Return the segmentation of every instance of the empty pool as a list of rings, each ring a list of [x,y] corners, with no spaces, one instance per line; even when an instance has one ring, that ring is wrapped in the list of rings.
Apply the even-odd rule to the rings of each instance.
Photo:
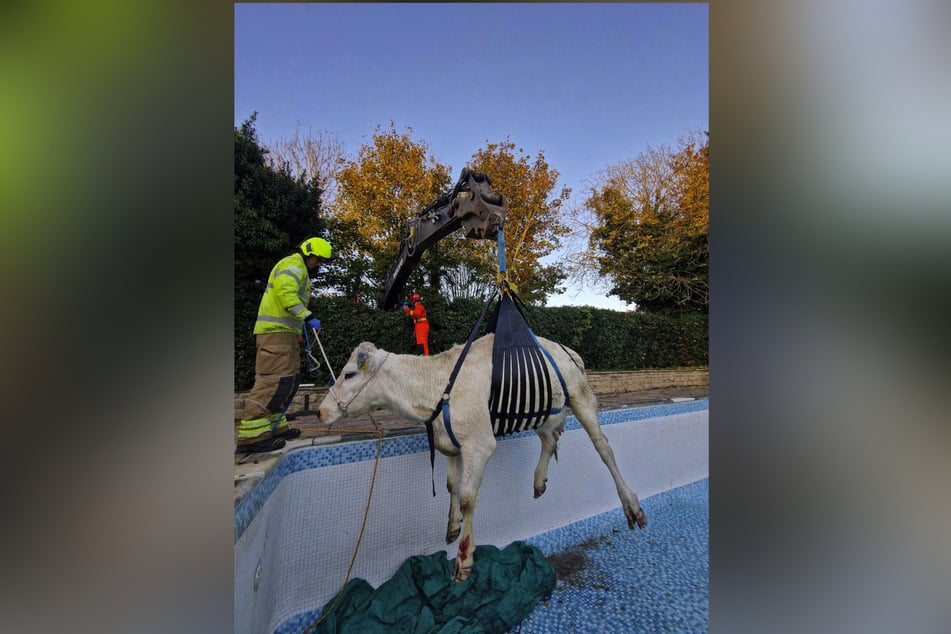
[[[520,539],[541,548],[559,574],[558,584],[547,606],[541,605],[519,625],[522,632],[593,631],[703,631],[707,629],[708,441],[708,400],[602,412],[599,418],[625,480],[638,495],[650,521],[645,530],[628,530],[610,475],[577,421],[570,416],[559,444],[559,461],[551,463],[547,492],[533,500],[532,477],[540,446],[531,431],[502,439],[486,470],[474,523],[475,543],[503,546]],[[312,447],[290,451],[235,509],[235,627],[237,632],[301,632],[320,615],[320,609],[343,586],[363,522],[378,445],[376,440]],[[376,587],[389,578],[408,556],[445,551],[454,558],[456,547],[443,542],[449,503],[443,458],[437,455],[435,474],[437,495],[433,498],[428,448],[424,434],[384,439],[364,533],[351,573]]]

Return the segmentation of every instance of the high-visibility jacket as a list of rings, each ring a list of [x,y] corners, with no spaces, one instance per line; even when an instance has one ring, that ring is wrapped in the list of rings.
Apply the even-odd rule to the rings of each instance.
[[[288,332],[299,333],[302,329],[305,321],[312,313],[307,307],[311,290],[310,277],[302,254],[295,253],[280,260],[272,269],[260,303],[257,320],[254,329],[254,334],[260,334],[278,332]]]
[[[422,303],[417,301],[412,308],[407,307],[405,311],[409,317],[413,320],[417,344],[423,344],[428,342],[429,325],[426,311]]]

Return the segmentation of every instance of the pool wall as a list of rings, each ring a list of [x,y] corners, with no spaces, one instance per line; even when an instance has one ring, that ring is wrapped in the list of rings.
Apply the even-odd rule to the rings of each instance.
[[[235,632],[271,632],[293,615],[319,608],[334,596],[345,580],[363,520],[374,463],[376,439],[338,445],[310,447],[289,452],[235,510]],[[506,545],[620,507],[613,481],[588,437],[573,417],[569,418],[558,449],[559,461],[550,463],[548,489],[540,499],[533,499],[533,474],[541,445],[533,432],[502,438],[486,469],[473,527],[476,544]],[[366,579],[374,588],[389,578],[408,556],[444,551],[452,559],[457,547],[444,542],[450,497],[445,486],[445,459],[437,453],[435,469],[436,497],[432,496],[431,472],[425,433],[384,440],[363,539],[350,576]],[[642,499],[708,477],[708,401],[702,401],[602,412],[600,420],[626,482]]]

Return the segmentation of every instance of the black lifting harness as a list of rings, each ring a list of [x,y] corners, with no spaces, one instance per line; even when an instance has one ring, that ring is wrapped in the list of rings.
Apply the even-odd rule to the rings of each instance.
[[[441,399],[425,422],[432,468],[435,456],[433,422],[441,411],[447,435],[456,447],[460,446],[451,428],[449,397],[459,371],[491,303],[498,296],[498,301],[487,326],[486,332],[495,334],[492,358],[492,378],[489,407],[494,434],[498,437],[527,430],[537,429],[553,414],[561,412],[569,403],[568,391],[563,376],[548,351],[544,349],[528,325],[520,304],[524,305],[511,289],[506,281],[502,281],[497,291],[490,296],[455,365]],[[545,365],[545,358],[550,363],[561,386],[565,401],[562,407],[552,408],[552,381]],[[433,480],[433,497],[436,487]]]
[[[492,378],[489,407],[494,434],[498,437],[527,430],[535,430],[547,420],[550,415],[558,413],[568,404],[568,393],[563,377],[551,356],[541,345],[529,327],[522,311],[513,299],[514,295],[503,292],[486,331],[495,333],[492,362]],[[552,408],[552,384],[549,372],[545,366],[545,357],[549,361],[561,385],[565,401],[562,407]]]

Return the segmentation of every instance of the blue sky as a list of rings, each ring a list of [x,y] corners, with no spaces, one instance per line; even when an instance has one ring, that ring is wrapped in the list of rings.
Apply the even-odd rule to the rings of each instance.
[[[437,161],[450,166],[455,179],[475,150],[508,138],[531,157],[541,150],[550,166],[560,173],[559,185],[573,189],[572,203],[580,203],[594,175],[608,166],[632,158],[651,147],[674,146],[678,137],[694,129],[708,130],[708,6],[704,3],[649,4],[627,3],[589,4],[246,4],[235,4],[235,126],[257,111],[256,129],[265,144],[292,136],[296,128],[334,131],[350,156],[369,141],[376,126],[387,129],[391,120],[399,132],[411,127],[413,140],[426,142]],[[600,291],[571,289],[548,305],[583,304],[621,310],[626,305]]]

